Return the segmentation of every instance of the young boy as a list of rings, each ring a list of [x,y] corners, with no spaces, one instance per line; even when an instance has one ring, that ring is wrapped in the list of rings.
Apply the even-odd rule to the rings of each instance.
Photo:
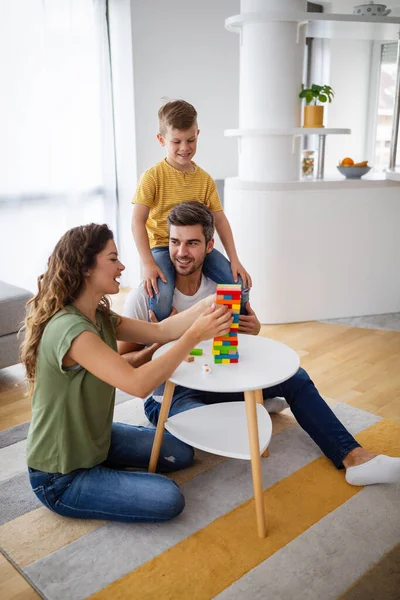
[[[196,110],[192,105],[182,99],[165,103],[158,111],[159,123],[159,131],[157,138],[162,146],[166,148],[167,155],[165,159],[147,170],[142,176],[133,199],[132,233],[143,265],[143,281],[145,291],[149,297],[150,308],[155,314],[159,321],[170,316],[175,285],[175,270],[169,256],[169,248],[167,216],[172,208],[180,202],[195,200],[205,204],[213,214],[216,229],[230,261],[214,248],[207,256],[203,269],[204,275],[217,283],[241,283],[243,288],[242,307],[248,301],[249,289],[252,284],[250,276],[240,262],[236,251],[231,228],[222,207],[214,181],[211,176],[193,162],[199,133]],[[188,260],[187,269],[189,275],[191,266]]]

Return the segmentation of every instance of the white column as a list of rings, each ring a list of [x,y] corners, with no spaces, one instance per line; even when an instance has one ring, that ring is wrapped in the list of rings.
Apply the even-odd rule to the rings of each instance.
[[[227,179],[225,187],[225,210],[232,226],[240,259],[251,272],[254,284],[251,294],[251,301],[262,323],[282,322],[282,315],[279,308],[279,294],[275,289],[282,279],[277,272],[278,267],[276,251],[276,228],[281,223],[276,204],[270,210],[269,197],[276,199],[276,194],[267,190],[277,182],[298,181],[300,166],[300,138],[296,138],[289,132],[301,124],[299,92],[301,88],[305,42],[304,27],[298,28],[298,20],[293,15],[306,12],[307,0],[241,0],[241,14],[227,20],[227,27],[240,32],[240,81],[239,128],[234,132],[238,139],[239,157],[238,178]],[[275,20],[279,11],[283,20]]]
[[[237,132],[239,140],[239,178],[249,181],[289,181],[298,179],[300,143],[289,134],[290,130],[300,126],[300,102],[298,96],[301,84],[304,49],[304,27],[298,32],[298,22],[291,16],[295,13],[306,12],[306,0],[281,0],[277,2],[270,0],[241,0],[241,16],[238,20],[238,26],[241,30],[240,67],[239,128]],[[290,21],[268,21],[268,12],[278,12]],[[269,135],[268,130],[286,130],[283,135]]]

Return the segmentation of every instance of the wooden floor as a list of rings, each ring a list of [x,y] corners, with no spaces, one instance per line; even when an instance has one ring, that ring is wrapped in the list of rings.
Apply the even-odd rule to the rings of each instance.
[[[300,354],[302,367],[306,369],[323,396],[344,402],[400,423],[400,332],[394,332],[359,328],[315,322],[273,326],[263,326],[261,334],[284,343],[296,350]],[[30,403],[24,396],[23,370],[20,364],[0,371],[0,431],[30,420]],[[0,555],[0,599],[5,600],[30,600],[39,597],[12,565]],[[125,294],[122,290],[114,301],[113,307],[118,313],[121,308]]]

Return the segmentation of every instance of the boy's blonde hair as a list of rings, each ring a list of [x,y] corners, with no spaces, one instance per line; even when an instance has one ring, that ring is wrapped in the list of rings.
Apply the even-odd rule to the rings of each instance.
[[[167,127],[171,127],[172,129],[185,130],[190,129],[195,124],[197,124],[197,112],[193,105],[179,98],[178,100],[170,101],[164,104],[158,111],[159,125],[159,134],[164,137],[167,131]]]

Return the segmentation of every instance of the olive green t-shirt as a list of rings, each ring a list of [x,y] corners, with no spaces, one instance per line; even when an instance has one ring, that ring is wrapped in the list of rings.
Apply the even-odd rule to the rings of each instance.
[[[118,317],[113,312],[109,320],[98,311],[96,316],[97,326],[73,306],[68,306],[53,316],[46,326],[38,350],[34,391],[32,399],[32,418],[27,439],[27,463],[31,468],[53,473],[58,472],[64,474],[78,468],[89,468],[103,462],[106,458],[109,450],[115,397],[115,388],[99,379],[80,366],[68,370],[62,367],[62,362],[74,339],[84,331],[89,331],[99,336],[107,345],[117,351],[115,325]]]

